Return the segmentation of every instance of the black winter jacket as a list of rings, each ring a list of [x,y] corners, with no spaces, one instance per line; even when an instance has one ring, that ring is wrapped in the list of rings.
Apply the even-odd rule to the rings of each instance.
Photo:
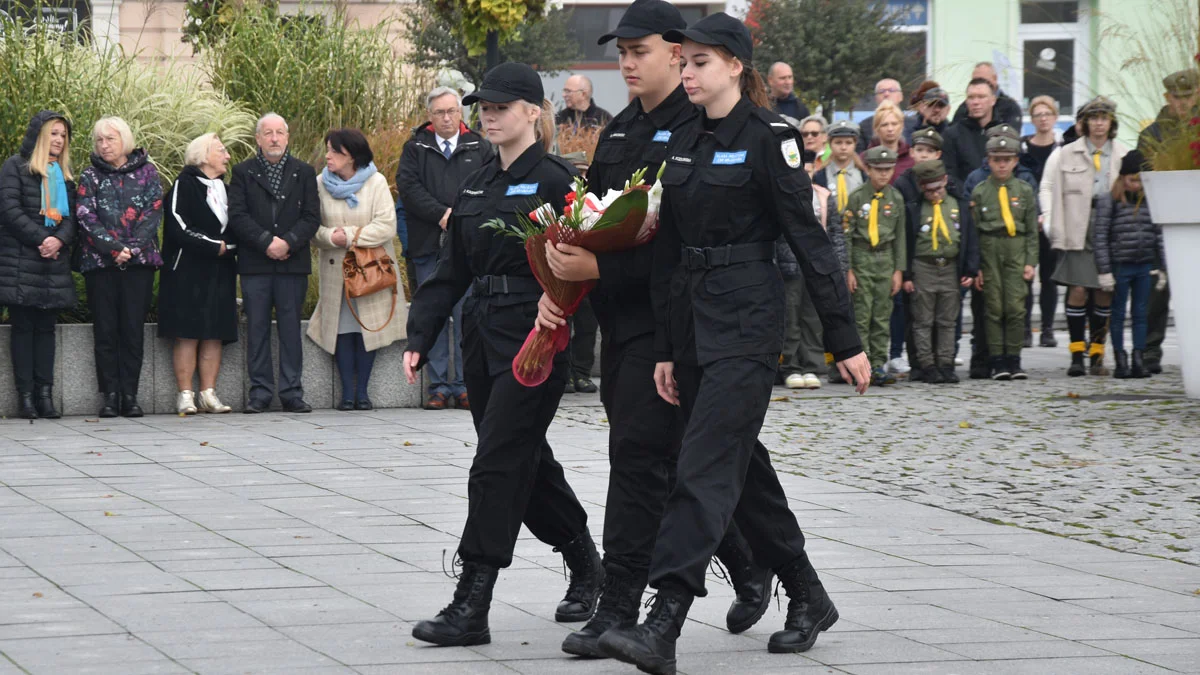
[[[70,268],[71,246],[76,234],[75,207],[75,187],[73,181],[67,181],[67,192],[71,205],[55,228],[46,228],[42,208],[42,177],[30,173],[29,162],[39,134],[44,125],[53,120],[60,120],[67,124],[69,144],[71,125],[62,114],[44,110],[33,116],[18,154],[8,159],[0,170],[0,305],[34,307],[44,309],[67,309],[75,306],[77,298]],[[47,236],[54,236],[64,243],[56,259],[41,258],[38,248]]]
[[[238,270],[240,274],[309,274],[311,270],[310,240],[320,226],[320,208],[315,171],[311,166],[289,155],[283,173],[281,197],[277,199],[271,191],[269,182],[257,158],[247,160],[233,167],[231,182],[228,189],[229,226],[238,244]],[[286,241],[289,247],[289,257],[282,261],[272,260],[265,253],[275,235]]]
[[[492,146],[477,133],[461,125],[459,138],[450,158],[445,158],[439,140],[430,123],[413,130],[412,136],[405,144],[396,176],[396,186],[406,213],[408,229],[408,246],[403,252],[409,259],[439,253],[442,230],[439,223],[447,208],[451,207],[467,176],[482,167],[494,153]]]
[[[1093,229],[1095,258],[1099,274],[1112,274],[1114,266],[1122,264],[1150,264],[1153,269],[1164,270],[1166,258],[1161,227],[1153,223],[1148,202],[1143,199],[1139,205],[1136,199],[1116,203],[1108,193],[1098,198],[1095,203]]]
[[[1001,122],[994,119],[985,127],[981,127],[977,119],[967,117],[951,124],[943,136],[943,159],[948,174],[963,184],[969,174],[981,164],[986,157],[986,129]]]
[[[1020,103],[1006,95],[1001,89],[997,94],[997,99],[993,109],[993,119],[1001,123],[1007,123],[1019,129],[1023,122],[1023,111]],[[957,108],[951,122],[956,123],[969,117],[965,100]]]

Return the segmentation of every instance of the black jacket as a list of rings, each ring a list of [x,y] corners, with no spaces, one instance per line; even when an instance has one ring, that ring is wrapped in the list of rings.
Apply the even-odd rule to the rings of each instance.
[[[986,129],[1001,123],[994,119],[985,127],[981,127],[977,119],[967,117],[950,125],[943,137],[943,159],[948,174],[956,179],[961,183],[965,181],[970,172],[979,167],[986,157]]]
[[[772,111],[757,107],[744,96],[710,133],[705,131],[705,114],[671,134],[662,181],[664,188],[659,230],[653,244],[654,264],[651,290],[656,317],[655,350],[659,359],[706,365],[720,359],[738,356],[775,358],[782,349],[785,309],[782,277],[774,261],[774,242],[783,234],[797,257],[811,298],[823,325],[825,348],[841,361],[862,352],[844,276],[831,241],[813,214],[811,183],[801,164],[799,133]],[[710,256],[733,255],[733,247],[745,253],[741,263],[709,265]],[[683,247],[712,250],[689,253],[685,261]]]
[[[567,108],[562,109],[556,114],[555,121],[557,126],[567,125],[575,127],[604,127],[614,118],[608,111],[596,105],[595,100],[590,100],[588,109],[582,112]]]
[[[1108,193],[1098,198],[1095,203],[1093,229],[1095,258],[1098,272],[1102,274],[1114,272],[1114,266],[1122,264],[1150,264],[1153,269],[1165,269],[1165,253],[1161,226],[1155,225],[1152,220],[1148,203],[1144,198],[1139,206],[1135,200],[1116,203]]]
[[[1000,123],[1007,123],[1019,129],[1021,128],[1023,121],[1023,112],[1020,104],[1000,90],[997,94],[997,100],[993,108],[993,119]],[[955,123],[968,118],[968,110],[964,100],[956,110],[951,122]]]
[[[782,99],[770,99],[773,111],[781,115],[786,115],[800,121],[810,116],[809,108],[801,101],[797,98],[794,92]]]
[[[228,192],[229,226],[238,245],[238,270],[240,274],[309,274],[311,270],[310,240],[320,226],[320,208],[315,171],[311,166],[289,155],[285,159],[281,197],[276,199],[270,189],[270,185],[257,158],[252,158],[234,166]],[[275,235],[287,242],[290,252],[287,260],[277,261],[266,256],[266,251]]]
[[[197,283],[199,276],[211,274],[219,267],[218,261],[234,262],[237,247],[232,231],[221,223],[207,202],[208,187],[201,180],[209,180],[198,167],[187,166],[180,173],[169,193],[165,197],[164,209],[163,250],[164,268],[186,280],[182,283]],[[221,243],[226,244],[227,252],[221,256]]]
[[[482,167],[494,153],[492,146],[477,133],[462,125],[457,143],[449,159],[445,157],[440,147],[440,140],[429,123],[413,130],[412,136],[405,144],[396,176],[396,184],[400,199],[404,206],[408,229],[408,243],[403,255],[411,259],[439,253],[442,230],[439,223],[446,209],[451,207],[467,176]]]
[[[44,309],[65,309],[74,307],[77,299],[70,266],[70,247],[76,235],[75,206],[75,184],[67,180],[67,190],[70,206],[56,227],[47,229],[42,211],[42,177],[29,173],[29,161],[42,127],[51,120],[61,120],[67,125],[69,142],[71,125],[62,114],[44,110],[32,117],[18,155],[9,158],[0,169],[0,305],[34,307]],[[47,236],[54,236],[64,243],[56,260],[41,257],[38,248]]]

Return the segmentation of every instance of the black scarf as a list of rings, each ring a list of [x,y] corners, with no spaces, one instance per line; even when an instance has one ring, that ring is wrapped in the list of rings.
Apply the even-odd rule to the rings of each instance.
[[[257,159],[264,171],[271,189],[272,194],[278,199],[282,197],[281,190],[284,171],[286,163],[290,156],[289,151],[285,149],[284,155],[278,162],[272,163],[266,159],[260,147],[257,153]]]

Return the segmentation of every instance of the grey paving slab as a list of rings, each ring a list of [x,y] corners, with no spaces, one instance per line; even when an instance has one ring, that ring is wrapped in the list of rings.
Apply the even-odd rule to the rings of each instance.
[[[469,413],[379,410],[367,415],[156,416],[101,425],[74,418],[29,426],[0,421],[0,675],[8,673],[405,673],[627,673],[625,664],[567,658],[558,648],[569,627],[553,622],[553,610],[565,587],[561,556],[522,531],[512,566],[501,573],[491,614],[493,643],[469,649],[434,649],[411,639],[411,626],[445,606],[455,582],[447,577],[466,510],[466,477],[475,443]],[[1185,560],[1194,530],[1180,515],[1197,476],[1196,459],[1182,451],[1166,465],[1154,419],[1184,430],[1200,418],[1200,406],[1171,399],[1161,405],[1127,404],[1125,410],[1064,397],[1067,385],[1085,395],[1130,390],[1168,396],[1179,387],[1177,370],[1147,383],[1069,382],[1057,376],[1049,349],[1030,386],[1003,390],[1005,419],[983,409],[1000,391],[995,383],[969,383],[946,391],[908,384],[858,400],[829,387],[815,394],[778,391],[763,439],[779,457],[782,482],[842,618],[806,655],[770,655],[764,649],[787,604],[772,604],[760,625],[736,637],[722,628],[731,589],[711,577],[708,598],[696,601],[679,644],[681,673],[1188,673],[1200,659],[1200,575],[1194,565],[1137,554],[1165,550]],[[594,396],[567,396],[548,435],[598,534],[602,529],[608,465],[604,414]],[[1054,453],[1039,425],[1068,436],[1079,424],[1106,424],[1100,415],[1127,421],[1135,408],[1142,441],[1118,435],[1126,456],[1097,440]],[[939,446],[913,439],[866,446],[859,441],[879,425],[943,436]],[[1087,520],[1080,499],[1132,481],[1141,486],[1103,502],[1108,518]],[[1089,532],[1054,536],[1007,522],[1053,531],[1079,517]],[[846,419],[819,429],[796,419]],[[1001,448],[1000,437],[1016,432],[1020,441]],[[1097,536],[1126,552],[1089,544]],[[1136,520],[1146,523],[1142,536],[1129,529]]]

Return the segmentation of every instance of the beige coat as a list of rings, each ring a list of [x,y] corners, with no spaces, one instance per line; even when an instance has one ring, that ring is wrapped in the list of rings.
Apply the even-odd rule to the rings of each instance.
[[[1092,207],[1093,187],[1096,173],[1092,158],[1087,149],[1086,139],[1081,138],[1054,151],[1047,161],[1039,188],[1039,201],[1043,217],[1043,227],[1053,249],[1068,251],[1084,251]],[[1109,186],[1118,178],[1122,160],[1129,151],[1128,147],[1113,138],[1109,174],[1112,179]]]
[[[318,176],[318,187],[321,209],[321,225],[312,241],[318,249],[319,300],[310,322],[307,334],[321,348],[332,354],[335,350],[344,289],[342,271],[342,265],[347,249],[333,245],[331,238],[337,228],[342,227],[349,242],[361,231],[358,242],[360,246],[373,247],[382,245],[393,261],[400,261],[393,242],[398,232],[394,202],[384,176],[376,172],[363,186],[357,194],[359,205],[351,210],[344,200],[332,198]],[[395,313],[387,327],[377,332],[361,331],[367,351],[373,351],[406,337],[407,308],[402,291],[396,301]],[[387,290],[354,300],[358,316],[368,328],[377,328],[387,319],[392,305],[392,293]]]

